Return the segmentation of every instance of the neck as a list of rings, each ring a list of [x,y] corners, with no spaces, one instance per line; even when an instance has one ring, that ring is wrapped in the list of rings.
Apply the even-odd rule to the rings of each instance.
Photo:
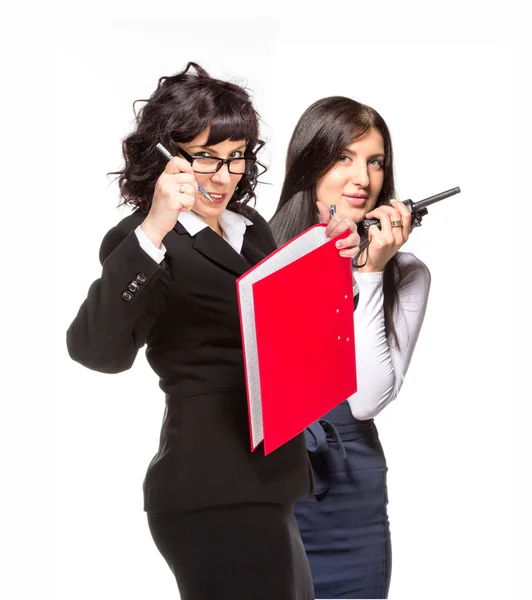
[[[218,234],[222,236],[223,234],[222,230],[217,217],[204,217],[200,215],[197,215],[208,225]]]

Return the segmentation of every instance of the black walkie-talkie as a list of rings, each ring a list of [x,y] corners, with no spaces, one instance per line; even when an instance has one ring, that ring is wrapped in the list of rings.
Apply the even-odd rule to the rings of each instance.
[[[412,214],[411,228],[422,226],[421,225],[422,218],[428,213],[427,205],[428,206],[458,193],[461,191],[459,187],[456,187],[427,198],[415,203],[409,199],[402,201]],[[361,222],[361,224],[367,232],[372,225],[376,225],[381,230],[380,220],[376,219],[366,219]]]
[[[432,196],[415,203],[409,199],[402,201],[412,214],[411,227],[412,228],[421,226],[421,222],[423,217],[429,213],[426,207],[437,202],[461,192],[460,187],[456,187]],[[381,230],[381,224],[379,219],[366,219],[360,222],[366,233],[372,225],[376,225]],[[369,245],[369,240],[367,239],[361,243],[359,252],[353,259],[354,266],[361,267],[365,265],[357,265],[359,258]]]

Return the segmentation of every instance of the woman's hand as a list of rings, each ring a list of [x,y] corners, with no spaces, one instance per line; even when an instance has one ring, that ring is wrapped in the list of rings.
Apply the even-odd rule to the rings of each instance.
[[[340,250],[339,255],[352,259],[359,251],[360,238],[357,229],[357,225],[353,220],[338,214],[331,218],[329,208],[323,203],[318,200],[317,205],[321,218],[321,223],[327,225],[326,232],[326,236],[332,238],[339,236],[347,230],[351,231],[350,235],[344,239],[336,241],[336,247]]]
[[[195,197],[198,187],[193,169],[189,163],[182,158],[174,157],[168,162],[164,171],[157,180],[150,210],[146,218],[141,225],[144,232],[157,247],[161,247],[163,238],[174,228],[181,211],[191,211],[195,201]]]
[[[381,224],[381,231],[375,224],[368,229],[369,246],[359,260],[363,264],[369,251],[366,265],[358,269],[358,272],[381,272],[388,262],[408,239],[411,231],[411,213],[402,202],[394,199],[390,201],[391,206],[383,205],[366,214],[366,218],[379,220]],[[392,226],[393,221],[402,222],[400,226]]]

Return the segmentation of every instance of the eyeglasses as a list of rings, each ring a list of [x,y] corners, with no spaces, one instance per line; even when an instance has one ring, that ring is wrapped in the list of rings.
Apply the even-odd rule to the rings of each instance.
[[[260,165],[264,169],[259,175],[265,172],[266,168],[254,158],[240,157],[226,159],[215,157],[208,157],[191,155],[178,146],[179,153],[189,162],[196,173],[205,174],[213,174],[219,171],[225,163],[227,164],[229,173],[242,175],[243,174],[251,174],[256,164]]]

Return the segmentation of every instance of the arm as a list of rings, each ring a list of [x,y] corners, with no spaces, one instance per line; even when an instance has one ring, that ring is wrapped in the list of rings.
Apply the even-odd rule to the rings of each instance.
[[[67,348],[72,359],[91,369],[106,373],[115,373],[127,370],[131,367],[139,350],[144,344],[151,328],[164,304],[166,296],[164,282],[164,262],[158,263],[141,246],[141,237],[135,228],[139,221],[138,215],[130,215],[106,234],[100,249],[100,261],[103,267],[101,277],[91,285],[86,299],[82,304],[77,315],[67,331]]]
[[[396,397],[402,385],[411,360],[424,318],[430,286],[430,273],[427,267],[411,254],[400,253],[402,277],[398,287],[398,305],[394,312],[394,322],[399,340],[399,349],[389,345],[385,334],[383,300],[382,273],[354,273],[360,288],[360,299],[355,315],[355,333],[357,356],[357,369],[358,391],[348,399],[353,415],[359,419],[368,419],[375,416]]]

